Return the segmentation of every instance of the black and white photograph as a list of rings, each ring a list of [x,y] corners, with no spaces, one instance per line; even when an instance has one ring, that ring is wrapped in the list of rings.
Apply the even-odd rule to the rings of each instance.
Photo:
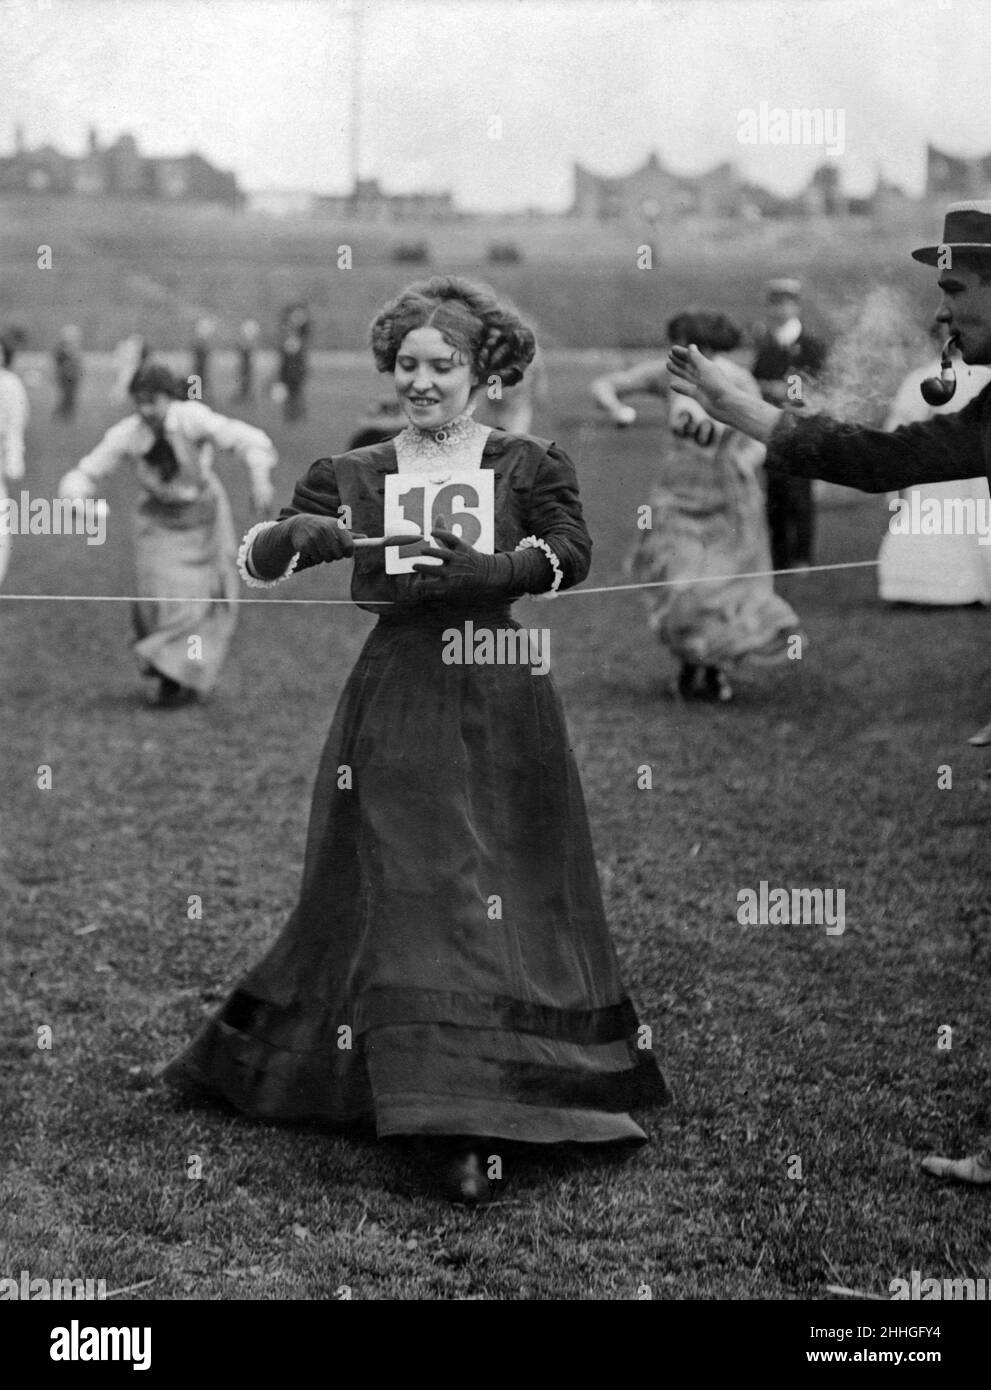
[[[36,1365],[163,1371],[214,1309],[248,1333],[363,1302],[693,1303],[672,1341],[730,1357],[761,1327],[761,1364],[796,1372],[816,1362],[952,1365],[977,1325],[966,1303],[991,1299],[991,910],[987,849],[991,807],[991,5],[968,0],[0,0],[0,1298]]]

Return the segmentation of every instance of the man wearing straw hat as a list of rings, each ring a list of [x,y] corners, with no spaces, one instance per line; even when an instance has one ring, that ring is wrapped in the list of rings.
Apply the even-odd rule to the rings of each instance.
[[[693,346],[672,348],[668,361],[673,387],[700,403],[709,415],[767,445],[766,469],[793,477],[816,478],[874,493],[896,491],[916,485],[991,476],[991,384],[957,412],[900,427],[891,433],[841,422],[834,418],[784,409],[742,393],[728,375]],[[991,204],[991,200],[956,202],[946,212],[942,242],[912,251],[914,259],[938,269],[941,300],[936,319],[948,332],[943,377],[945,400],[952,394],[952,373],[947,352],[953,342],[966,365],[991,365]],[[923,1160],[924,1171],[970,1183],[991,1184],[991,1142],[978,1153],[959,1160],[933,1156]],[[972,740],[982,742],[988,727]]]

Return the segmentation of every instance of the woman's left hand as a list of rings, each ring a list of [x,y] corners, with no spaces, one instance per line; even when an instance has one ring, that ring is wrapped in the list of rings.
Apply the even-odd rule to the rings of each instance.
[[[419,577],[425,591],[435,588],[438,594],[456,592],[462,595],[484,594],[500,582],[498,560],[502,557],[483,554],[475,550],[454,533],[445,529],[437,528],[430,533],[439,544],[432,547],[425,546],[422,552],[424,559],[430,556],[430,563],[414,563],[412,569]]]

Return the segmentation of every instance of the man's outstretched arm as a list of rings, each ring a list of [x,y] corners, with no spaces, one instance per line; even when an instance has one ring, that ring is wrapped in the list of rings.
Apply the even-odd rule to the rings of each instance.
[[[960,411],[902,427],[892,432],[844,423],[827,416],[784,411],[741,392],[724,372],[694,347],[672,349],[668,364],[673,388],[697,400],[710,415],[768,445],[766,468],[795,476],[816,477],[869,492],[895,491],[918,484],[986,476],[989,470],[984,447],[985,421],[991,410],[991,386],[970,402]]]

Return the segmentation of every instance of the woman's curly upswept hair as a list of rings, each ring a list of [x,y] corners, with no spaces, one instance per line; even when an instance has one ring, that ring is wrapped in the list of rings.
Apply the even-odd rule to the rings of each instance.
[[[498,300],[490,286],[458,277],[438,276],[409,285],[378,313],[370,328],[370,343],[378,371],[393,372],[401,343],[409,332],[422,327],[432,327],[471,364],[479,382],[496,375],[507,388],[520,382],[536,351],[535,335],[512,308]]]

